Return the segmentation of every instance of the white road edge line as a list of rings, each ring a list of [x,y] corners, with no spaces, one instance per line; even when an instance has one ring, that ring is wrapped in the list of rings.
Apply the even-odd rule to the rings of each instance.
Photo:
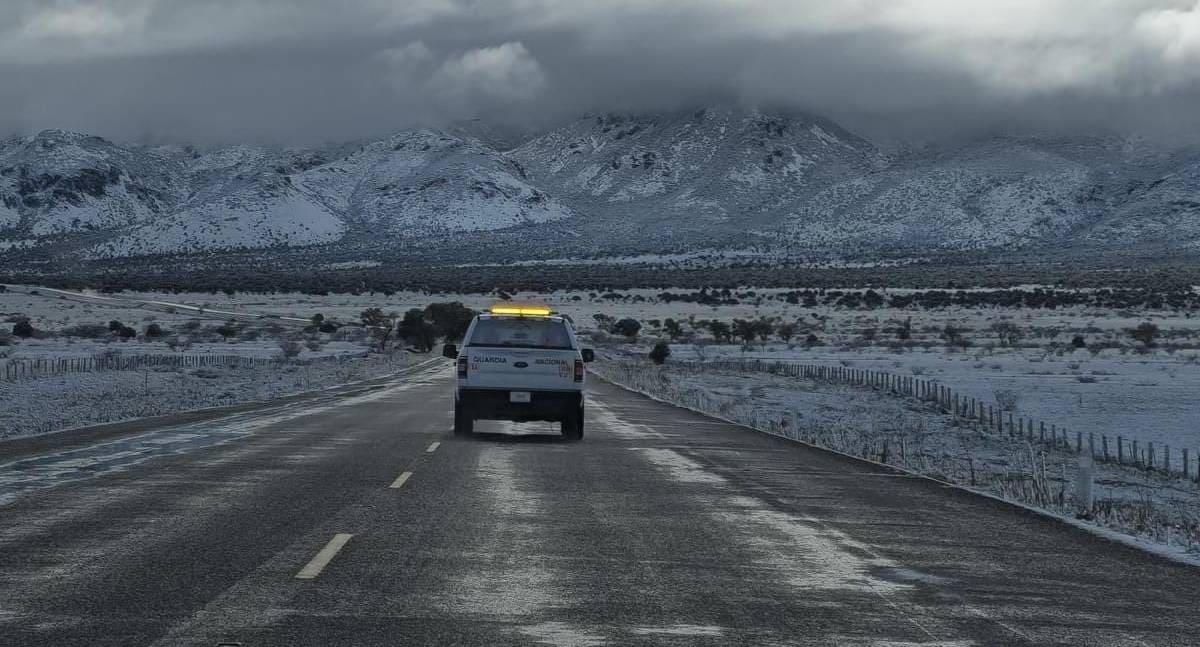
[[[440,442],[436,441],[431,443],[426,450],[426,453],[432,453],[436,451],[440,446]]]
[[[412,475],[412,472],[406,471],[401,473],[389,487],[392,489],[398,489],[402,487]]]
[[[300,572],[296,574],[295,578],[308,580],[315,579],[353,536],[353,534],[337,533],[325,546]]]

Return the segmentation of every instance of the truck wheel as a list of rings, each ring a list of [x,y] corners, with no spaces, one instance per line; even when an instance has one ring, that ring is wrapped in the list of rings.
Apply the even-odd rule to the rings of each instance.
[[[565,440],[572,442],[578,441],[583,438],[584,408],[581,406],[576,413],[561,421],[560,426],[561,432]]]
[[[456,406],[454,414],[454,435],[459,437],[466,436],[470,436],[473,432],[473,418],[463,410],[462,406]]]

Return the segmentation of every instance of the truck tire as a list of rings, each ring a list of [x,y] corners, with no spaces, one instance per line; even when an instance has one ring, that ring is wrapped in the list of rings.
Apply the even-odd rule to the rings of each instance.
[[[473,434],[473,418],[463,410],[463,407],[456,405],[454,413],[454,435],[460,437],[469,436]]]
[[[567,418],[561,421],[560,426],[561,432],[565,440],[569,442],[575,442],[583,439],[584,425],[584,409],[581,405],[576,412],[572,414]]]

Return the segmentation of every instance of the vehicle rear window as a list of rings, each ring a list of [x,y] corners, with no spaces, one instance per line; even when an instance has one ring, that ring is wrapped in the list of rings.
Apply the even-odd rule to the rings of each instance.
[[[558,320],[514,318],[512,319],[481,319],[476,322],[475,327],[468,344],[469,347],[500,347],[568,350],[572,348],[570,338],[565,324]]]

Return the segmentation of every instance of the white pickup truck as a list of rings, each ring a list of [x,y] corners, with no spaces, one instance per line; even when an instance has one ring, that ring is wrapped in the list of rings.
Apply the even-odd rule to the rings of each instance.
[[[576,441],[583,437],[584,411],[585,362],[594,361],[594,351],[581,348],[569,319],[555,315],[545,306],[494,306],[490,312],[476,316],[464,336],[462,348],[448,343],[443,350],[443,355],[456,360],[457,374],[454,396],[454,430],[456,435],[471,435],[475,420],[558,421],[565,440]]]

